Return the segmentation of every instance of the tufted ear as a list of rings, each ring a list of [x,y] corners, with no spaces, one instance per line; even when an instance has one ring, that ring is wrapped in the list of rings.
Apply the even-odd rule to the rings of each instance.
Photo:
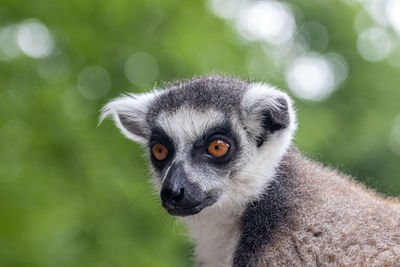
[[[253,139],[259,147],[266,141],[269,135],[286,130],[291,132],[290,135],[292,135],[296,127],[295,114],[292,105],[292,101],[289,96],[285,93],[265,84],[256,83],[250,85],[242,100],[242,106],[244,113],[243,115],[248,133]]]
[[[141,94],[128,94],[114,99],[109,102],[102,108],[100,118],[100,123],[108,116],[112,117],[116,125],[126,137],[134,141],[145,144],[151,134],[149,126],[146,120],[146,117],[149,107],[157,94],[155,90],[154,92]]]

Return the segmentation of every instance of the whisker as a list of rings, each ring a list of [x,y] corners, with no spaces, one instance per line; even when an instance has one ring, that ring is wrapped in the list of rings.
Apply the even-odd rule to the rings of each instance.
[[[135,199],[130,202],[129,207],[132,208],[138,199],[141,198],[144,194],[150,190],[152,189],[149,187],[148,188],[141,192]]]
[[[254,175],[257,175],[261,177],[266,177],[266,175],[264,174],[259,173],[250,171],[235,171],[235,173],[243,173],[247,174],[246,173]]]

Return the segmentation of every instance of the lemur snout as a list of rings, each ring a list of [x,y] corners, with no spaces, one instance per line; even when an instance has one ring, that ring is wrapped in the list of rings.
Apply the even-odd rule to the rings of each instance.
[[[182,163],[173,163],[169,170],[163,183],[160,195],[162,200],[163,207],[172,215],[184,216],[191,215],[198,213],[206,206],[210,205],[210,197],[197,185],[189,181],[184,170]]]
[[[181,187],[180,189],[178,188],[177,187],[175,191],[175,188],[165,188],[161,193],[161,198],[164,203],[175,207],[179,207],[180,206],[180,202],[184,199],[184,192],[185,188]]]

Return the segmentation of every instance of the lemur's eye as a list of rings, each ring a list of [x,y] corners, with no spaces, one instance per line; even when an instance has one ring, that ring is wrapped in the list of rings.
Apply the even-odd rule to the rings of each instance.
[[[168,150],[167,150],[166,146],[159,143],[157,143],[152,147],[152,151],[153,155],[156,159],[161,161],[167,158],[168,154]]]
[[[215,140],[211,142],[208,147],[208,153],[213,156],[219,158],[224,156],[228,153],[230,146],[228,143],[222,140]]]

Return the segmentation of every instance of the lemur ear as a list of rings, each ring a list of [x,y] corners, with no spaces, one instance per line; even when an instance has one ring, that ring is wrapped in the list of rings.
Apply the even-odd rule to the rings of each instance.
[[[100,118],[100,123],[107,117],[111,116],[116,125],[126,137],[134,141],[145,144],[147,142],[151,132],[148,124],[146,120],[146,116],[150,105],[158,92],[150,92],[152,93],[136,94],[128,94],[114,99],[109,102],[102,108]]]
[[[243,115],[248,133],[255,141],[258,147],[262,145],[269,135],[286,129],[291,128],[290,131],[294,131],[295,125],[295,116],[290,97],[285,93],[265,84],[256,83],[251,85],[245,94],[242,102],[244,114]]]

